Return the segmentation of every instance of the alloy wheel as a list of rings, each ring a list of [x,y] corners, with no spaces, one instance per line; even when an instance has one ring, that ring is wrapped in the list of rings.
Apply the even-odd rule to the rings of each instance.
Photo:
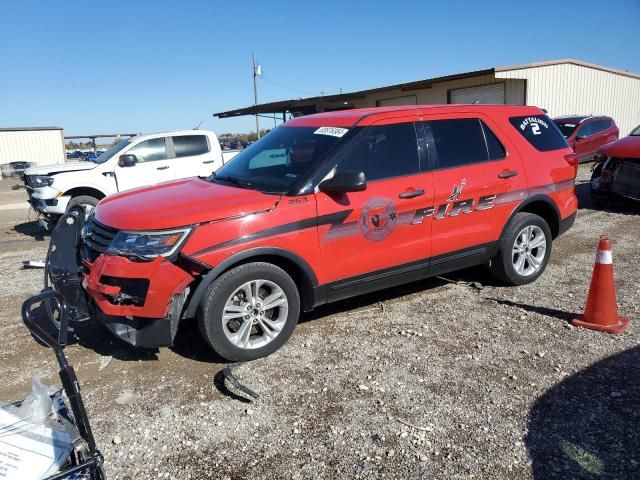
[[[286,323],[288,315],[288,299],[282,288],[275,283],[268,280],[259,279],[247,282],[236,289],[230,296],[224,306],[222,317],[222,323],[223,331],[228,340],[236,347],[244,349],[253,349],[260,348],[268,344],[278,336]]]
[[[516,237],[512,249],[512,261],[514,269],[518,274],[525,277],[535,274],[542,266],[545,256],[547,248],[547,239],[542,229],[535,225],[528,225],[521,230]]]

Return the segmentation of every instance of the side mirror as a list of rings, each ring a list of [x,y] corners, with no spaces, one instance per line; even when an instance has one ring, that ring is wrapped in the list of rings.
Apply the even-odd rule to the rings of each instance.
[[[336,172],[332,178],[323,181],[318,185],[319,190],[326,193],[349,192],[353,192],[364,191],[366,188],[366,179],[364,174],[361,170],[357,172],[353,171],[345,171],[341,172]]]
[[[124,167],[130,167],[134,166],[137,162],[137,158],[136,155],[130,154],[125,154],[120,156],[118,162],[119,166]]]

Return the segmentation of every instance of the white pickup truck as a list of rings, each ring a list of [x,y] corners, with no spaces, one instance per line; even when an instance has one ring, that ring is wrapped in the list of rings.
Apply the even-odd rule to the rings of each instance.
[[[140,135],[118,143],[92,161],[84,161],[33,167],[25,170],[23,187],[28,191],[30,204],[39,215],[39,222],[47,228],[52,227],[59,217],[75,206],[82,205],[89,212],[104,197],[125,190],[188,177],[210,175],[235,155],[236,151],[223,152],[214,132],[202,130],[189,130]]]

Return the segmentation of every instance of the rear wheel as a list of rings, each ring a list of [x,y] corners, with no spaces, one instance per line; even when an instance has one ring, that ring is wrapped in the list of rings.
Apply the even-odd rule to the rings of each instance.
[[[544,219],[537,215],[521,211],[514,216],[503,233],[498,252],[491,262],[490,271],[497,279],[510,285],[521,285],[533,282],[543,273],[548,262],[551,250],[552,240],[550,228]]]
[[[284,270],[270,263],[256,262],[238,266],[224,273],[209,286],[201,302],[198,315],[199,328],[207,343],[222,357],[231,361],[248,361],[268,355],[279,349],[287,340],[295,328],[300,312],[300,299],[298,290],[293,280]]]

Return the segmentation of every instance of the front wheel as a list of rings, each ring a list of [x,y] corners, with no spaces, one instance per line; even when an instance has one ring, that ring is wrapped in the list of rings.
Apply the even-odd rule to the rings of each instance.
[[[511,285],[523,285],[535,281],[544,271],[548,262],[551,250],[552,240],[550,229],[546,221],[538,215],[521,211],[515,215],[508,225],[501,239],[498,254],[492,259],[490,268],[491,272],[498,280]]]
[[[287,341],[294,329],[300,313],[300,296],[293,279],[282,269],[272,264],[263,262],[256,262],[238,266],[224,273],[209,286],[200,304],[198,315],[199,328],[205,340],[220,356],[231,361],[247,361],[266,356],[276,351]]]
[[[86,220],[93,211],[99,202],[99,199],[88,195],[81,195],[72,198],[69,202],[66,211],[68,213],[73,210],[80,208],[84,210]]]

